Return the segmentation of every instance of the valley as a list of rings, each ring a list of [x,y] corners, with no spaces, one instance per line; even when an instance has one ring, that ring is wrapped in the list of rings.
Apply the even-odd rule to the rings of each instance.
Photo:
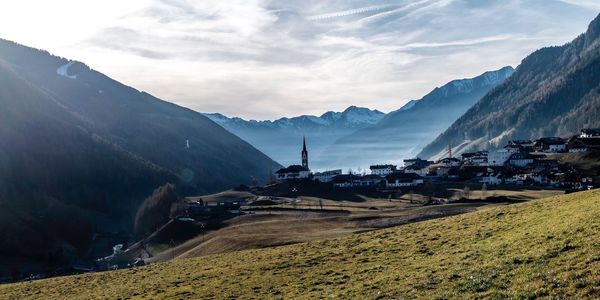
[[[403,193],[396,190],[396,195],[385,199],[356,193],[351,191],[330,193],[326,194],[354,200],[334,200],[313,196],[298,196],[293,198],[282,196],[267,196],[261,191],[250,192],[228,191],[212,195],[197,197],[188,197],[186,201],[192,203],[201,200],[207,205],[225,205],[229,203],[240,203],[239,209],[233,208],[227,213],[215,213],[211,216],[189,213],[185,215],[185,221],[178,221],[183,217],[175,217],[169,224],[107,261],[109,266],[114,265],[125,267],[138,258],[143,258],[146,264],[169,261],[173,259],[195,257],[251,249],[266,248],[318,240],[324,240],[346,236],[357,233],[375,230],[461,214],[497,206],[501,206],[564,194],[564,190],[529,187],[500,186],[481,191],[481,185],[467,185],[471,191],[459,201],[451,202],[447,200],[454,195],[463,193],[467,187],[459,183],[436,184],[436,204],[428,203],[428,196],[418,189],[411,193]]]
[[[600,14],[594,1],[377,1],[377,5],[367,1],[142,1],[129,4],[108,0],[100,4],[39,3],[31,7],[16,1],[0,11],[0,250],[0,299],[586,299],[600,299]],[[86,64],[7,39],[14,39],[84,60]],[[63,16],[45,22],[46,15]],[[12,15],[27,6],[27,13]]]

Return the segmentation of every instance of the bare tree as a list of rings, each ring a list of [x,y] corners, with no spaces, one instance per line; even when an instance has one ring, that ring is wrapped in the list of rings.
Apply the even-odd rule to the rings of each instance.
[[[466,199],[469,199],[470,195],[470,188],[467,186],[465,186],[462,193],[462,197]]]

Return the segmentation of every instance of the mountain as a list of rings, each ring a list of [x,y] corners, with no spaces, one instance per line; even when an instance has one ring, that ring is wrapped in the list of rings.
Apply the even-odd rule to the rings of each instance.
[[[211,119],[233,133],[247,141],[277,161],[285,165],[299,164],[302,136],[306,136],[309,149],[309,161],[312,169],[324,169],[329,167],[332,159],[331,153],[324,152],[336,139],[362,128],[374,125],[386,115],[379,111],[360,107],[352,106],[341,112],[330,111],[318,116],[304,115],[291,118],[282,118],[272,121],[245,120],[235,117],[230,118],[218,113],[204,114]]]
[[[457,153],[469,150],[495,148],[511,139],[530,139],[542,136],[566,136],[573,134],[586,127],[600,127],[600,61],[600,15],[590,24],[586,33],[581,35],[569,43],[559,47],[550,47],[541,49],[533,53],[523,60],[512,77],[484,97],[431,143],[423,149],[420,155],[424,157],[441,156],[449,141],[455,144]]]
[[[495,71],[486,72],[474,78],[457,80],[452,81],[441,87],[436,88],[419,100],[412,100],[399,109],[388,114],[380,121],[373,125],[354,132],[347,136],[340,138],[328,151],[337,154],[337,164],[351,162],[358,166],[368,167],[369,164],[389,162],[398,164],[400,159],[414,156],[420,149],[444,130],[457,119],[484,95],[510,77],[515,69],[511,67],[505,67]]]
[[[95,247],[92,237],[116,232],[126,237],[131,233],[133,217],[141,201],[157,187],[168,182],[175,183],[181,195],[204,194],[230,188],[240,184],[268,180],[269,169],[280,166],[250,145],[199,113],[161,100],[115,81],[81,63],[68,60],[5,40],[0,40],[0,208],[0,277],[13,268],[25,272],[17,262],[46,261],[57,261],[91,255],[90,250]]]

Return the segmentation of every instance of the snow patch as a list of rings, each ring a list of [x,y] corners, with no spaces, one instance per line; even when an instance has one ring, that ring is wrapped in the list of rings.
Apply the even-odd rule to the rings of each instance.
[[[68,69],[76,62],[72,61],[69,61],[68,63],[57,68],[56,73],[60,76],[70,79],[77,79],[77,76],[75,75],[68,75]]]
[[[501,133],[501,134],[494,138],[489,141],[490,144],[494,146],[498,146],[503,139],[508,136],[512,134],[515,130],[516,129],[512,128]]]

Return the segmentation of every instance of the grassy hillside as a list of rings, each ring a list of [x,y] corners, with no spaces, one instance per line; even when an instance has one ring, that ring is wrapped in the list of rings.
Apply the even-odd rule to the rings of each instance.
[[[460,298],[493,297],[528,298],[537,297],[596,298],[600,296],[600,191],[588,191],[508,206],[498,207],[444,219],[429,221],[327,241],[319,241],[268,249],[243,251],[191,259],[180,259],[167,263],[120,271],[60,278],[0,286],[0,297],[11,299],[28,297],[35,298],[88,298],[92,295],[103,298],[127,297],[208,298],[299,298],[333,297],[366,298]]]

